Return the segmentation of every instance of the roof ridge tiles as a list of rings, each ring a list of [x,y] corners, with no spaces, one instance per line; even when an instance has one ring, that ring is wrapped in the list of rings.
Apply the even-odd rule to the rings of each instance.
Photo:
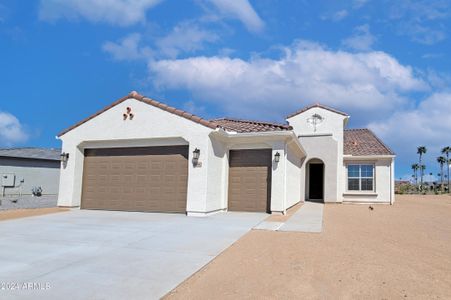
[[[265,121],[254,120],[246,119],[234,118],[226,117],[222,117],[224,118],[211,119],[210,121],[212,122],[224,120],[224,121],[228,121],[244,123],[264,124],[267,125],[281,127],[292,128],[290,125],[286,124],[273,122]]]
[[[306,111],[316,107],[321,108],[344,116],[349,117],[349,115],[348,114],[333,108],[322,104],[320,103],[317,103],[313,104],[306,106],[295,112],[290,114],[286,117],[287,119],[295,116]]]

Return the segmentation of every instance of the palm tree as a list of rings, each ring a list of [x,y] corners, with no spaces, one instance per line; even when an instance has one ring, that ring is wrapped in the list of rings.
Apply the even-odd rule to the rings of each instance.
[[[437,161],[440,165],[441,173],[440,171],[441,185],[441,190],[443,193],[443,187],[444,189],[443,182],[443,174],[444,176],[443,169],[444,165],[446,162],[447,161],[445,157],[441,156],[440,155],[437,159]]]
[[[423,184],[423,180],[425,167],[422,163],[422,156],[427,152],[427,148],[424,146],[420,146],[418,147],[417,148],[417,154],[419,154],[419,163],[420,169],[421,187]]]
[[[418,176],[417,171],[418,171],[420,167],[418,163],[413,163],[411,167],[414,173],[415,185],[418,185]]]
[[[420,171],[421,177],[420,190],[423,190],[424,186],[423,188],[424,183],[423,185],[424,181],[423,179],[424,175],[424,171],[426,170],[426,165],[422,164],[421,166],[420,164]]]
[[[442,149],[442,154],[446,155],[446,162],[445,162],[447,166],[447,171],[448,185],[447,183],[448,189],[448,193],[450,193],[450,169],[451,159],[450,161],[449,156],[451,152],[451,146],[447,146]]]

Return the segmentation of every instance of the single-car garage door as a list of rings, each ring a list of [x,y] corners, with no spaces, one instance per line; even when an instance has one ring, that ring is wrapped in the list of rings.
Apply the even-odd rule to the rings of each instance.
[[[231,150],[229,161],[229,176],[228,209],[230,211],[270,212],[271,177],[272,149],[259,149],[257,150]]]
[[[156,212],[186,212],[188,161],[188,146],[166,146],[164,147],[122,148],[94,149],[85,149],[85,155],[82,194],[81,208],[92,209]]]

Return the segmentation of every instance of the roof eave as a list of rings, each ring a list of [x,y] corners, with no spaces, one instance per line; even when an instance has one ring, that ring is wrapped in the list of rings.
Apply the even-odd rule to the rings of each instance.
[[[355,160],[364,159],[392,159],[396,157],[397,156],[393,154],[387,155],[389,154],[382,154],[384,155],[379,154],[373,155],[354,155],[344,154],[343,157],[345,159]]]
[[[59,158],[50,158],[32,157],[14,156],[0,155],[0,158],[8,159],[17,159],[32,160],[36,160],[53,161],[58,161],[61,159]]]
[[[58,139],[70,131],[78,127],[96,117],[104,112],[121,103],[129,99],[134,99],[158,108],[170,113],[177,115],[186,119],[215,130],[218,126],[214,123],[190,113],[167,105],[163,103],[144,96],[140,94],[135,91],[133,91],[125,96],[115,101],[111,104],[98,111],[92,115],[88,117],[68,128],[60,132],[57,136]]]
[[[299,141],[296,135],[293,131],[279,131],[257,132],[244,132],[246,133],[224,131],[226,130],[221,128],[217,128],[212,134],[218,135],[223,139],[240,139],[265,138],[279,140],[283,139],[285,140],[290,139],[289,143],[294,143],[299,150],[301,154],[305,156],[306,152],[304,148]]]
[[[350,116],[346,113],[342,112],[330,107],[317,103],[318,104],[309,105],[287,116],[286,117],[287,120],[291,118],[307,111],[314,108],[321,108],[337,114],[341,115],[345,117],[349,117]]]

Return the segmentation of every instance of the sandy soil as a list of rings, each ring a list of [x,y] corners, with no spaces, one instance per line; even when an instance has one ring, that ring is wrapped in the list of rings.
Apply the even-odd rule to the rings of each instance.
[[[290,233],[253,230],[229,248],[209,264],[167,295],[168,299],[244,299],[264,298],[293,299],[410,299],[451,299],[451,196],[398,196],[395,205],[373,205],[374,211],[369,210],[367,205],[326,205],[324,213],[324,229],[322,233]]]
[[[286,222],[295,212],[299,210],[302,205],[302,203],[298,203],[300,204],[297,204],[288,209],[285,215],[279,214],[281,215],[270,215],[267,219],[266,217],[265,221],[274,222]]]
[[[26,209],[19,209],[3,211],[0,211],[0,221],[20,218],[34,216],[43,215],[47,214],[61,212],[70,210],[67,208],[50,207],[52,208],[48,208]]]

